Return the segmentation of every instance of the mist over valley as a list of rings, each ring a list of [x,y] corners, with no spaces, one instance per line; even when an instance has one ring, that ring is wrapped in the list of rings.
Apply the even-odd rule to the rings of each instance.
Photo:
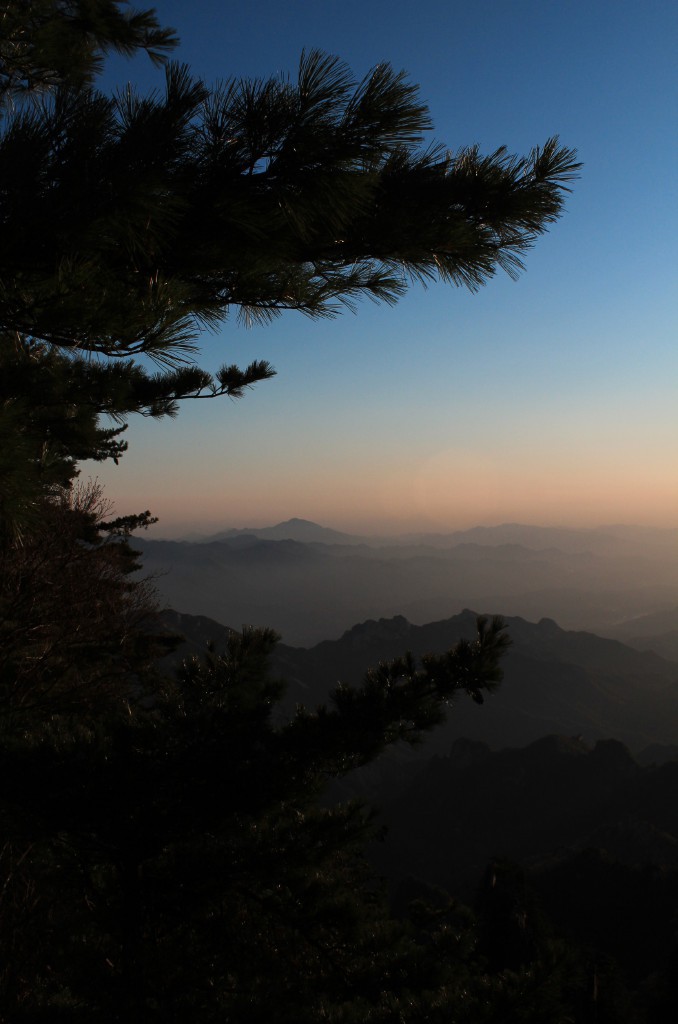
[[[266,529],[227,530],[215,537],[186,541],[135,539],[135,544],[142,552],[144,571],[153,576],[162,603],[181,612],[207,616],[237,629],[244,623],[274,627],[289,646],[308,646],[341,636],[344,631],[365,620],[402,616],[419,625],[454,615],[469,607],[530,620],[553,619],[564,629],[586,630],[673,656],[678,630],[678,530],[617,526],[584,530],[506,524],[444,534],[370,538],[345,534],[296,518]]]

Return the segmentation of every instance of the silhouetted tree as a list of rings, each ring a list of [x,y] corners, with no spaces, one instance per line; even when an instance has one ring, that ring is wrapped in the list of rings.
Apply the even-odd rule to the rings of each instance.
[[[516,274],[524,252],[558,215],[577,163],[553,138],[525,158],[422,146],[429,113],[403,75],[382,64],[357,83],[338,59],[315,52],[302,55],[296,79],[228,82],[211,91],[183,66],[167,65],[165,94],[142,97],[130,89],[111,98],[92,87],[104,53],[145,51],[160,63],[177,40],[149,11],[131,12],[112,0],[11,0],[3,5],[0,74],[0,528],[2,583],[0,774],[2,997],[6,1020],[450,1021],[491,1019],[485,979],[462,957],[453,964],[437,951],[455,947],[444,927],[422,937],[391,921],[358,853],[372,826],[357,804],[322,810],[316,801],[324,782],[372,759],[389,743],[415,740],[443,719],[447,702],[459,691],[477,699],[499,681],[506,640],[501,621],[480,622],[477,639],[416,665],[408,656],[370,672],[361,689],[338,688],[331,709],[298,712],[289,723],[273,724],[272,711],[282,690],[265,669],[274,633],[234,633],[226,653],[186,664],[176,681],[159,685],[148,662],[158,639],[146,627],[147,593],[133,576],[137,564],[127,537],[149,514],[112,521],[97,492],[72,491],[80,460],[120,458],[128,415],[173,416],[180,400],[241,393],[274,372],[264,361],[207,374],[192,363],[197,336],[235,310],[245,320],[268,321],[286,308],[324,317],[364,296],[393,303],[412,281],[438,279],[476,289],[500,269]]]
[[[128,11],[124,1],[114,0],[5,0],[2,6],[2,44],[0,50],[0,103],[9,107],[25,97],[39,95],[58,86],[67,85],[73,87],[89,86],[102,68],[105,54],[112,51],[129,55],[140,49],[145,50],[154,62],[159,63],[178,41],[172,30],[160,27],[153,10]]]
[[[105,704],[131,698],[134,688],[140,689],[140,676],[154,659],[166,652],[171,641],[157,628],[155,595],[150,581],[139,578],[139,558],[127,540],[131,531],[154,522],[149,514],[111,519],[111,503],[104,500],[100,487],[91,484],[62,489],[41,505],[41,520],[22,542],[0,544],[0,734],[21,732],[36,721],[74,708],[80,716],[98,711]]]

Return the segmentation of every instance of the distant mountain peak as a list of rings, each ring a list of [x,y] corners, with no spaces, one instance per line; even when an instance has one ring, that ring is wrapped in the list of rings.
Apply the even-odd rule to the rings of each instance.
[[[210,541],[229,540],[244,536],[256,537],[262,540],[283,541],[290,540],[303,543],[344,544],[355,544],[363,542],[363,538],[356,537],[318,524],[312,521],[298,517],[293,517],[287,520],[268,527],[257,527],[225,530],[206,539]]]

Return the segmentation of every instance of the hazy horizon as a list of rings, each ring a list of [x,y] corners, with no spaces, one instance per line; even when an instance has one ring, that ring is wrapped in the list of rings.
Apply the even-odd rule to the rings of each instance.
[[[257,517],[239,521],[193,519],[172,521],[168,524],[161,521],[149,529],[147,536],[152,539],[180,539],[193,535],[206,537],[231,530],[258,530],[281,525],[293,520],[303,521],[327,529],[350,535],[378,538],[392,536],[450,534],[476,529],[491,529],[503,527],[521,527],[539,529],[572,530],[584,533],[611,530],[678,530],[677,524],[656,522],[621,522],[605,521],[588,523],[547,521],[528,521],[521,519],[501,519],[494,521],[469,521],[436,525],[424,520],[348,520],[343,521],[293,514],[277,518],[273,516]]]

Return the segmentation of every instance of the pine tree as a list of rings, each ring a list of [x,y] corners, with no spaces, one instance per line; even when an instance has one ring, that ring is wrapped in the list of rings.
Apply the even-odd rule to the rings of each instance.
[[[173,416],[182,400],[241,393],[274,372],[262,361],[207,374],[193,363],[198,334],[234,312],[246,321],[268,321],[286,309],[321,318],[363,298],[394,302],[412,282],[438,279],[476,289],[500,269],[517,274],[523,253],[559,214],[576,161],[554,138],[524,158],[422,145],[430,120],[413,84],[384,64],[357,83],[340,60],[315,52],[302,55],[296,77],[226,83],[211,91],[184,67],[168,64],[164,95],[104,95],[93,85],[105,52],[146,50],[160,64],[177,40],[148,11],[130,12],[113,0],[7,0],[0,11],[0,546],[1,559],[0,758],[2,1013],[11,1021],[432,1021],[492,1020],[491,986],[476,959],[473,925],[448,908],[446,923],[408,926],[392,920],[360,854],[373,825],[358,804],[321,809],[317,800],[326,781],[374,759],[387,744],[415,741],[444,718],[449,701],[460,692],[478,700],[499,681],[507,642],[501,621],[480,622],[477,639],[417,664],[408,656],[373,670],[359,689],[339,687],[329,708],[301,710],[288,722],[273,717],[283,687],[266,670],[275,635],[269,631],[234,634],[225,652],[187,663],[175,680],[160,680],[151,657],[163,644],[147,624],[148,595],[134,576],[137,564],[128,535],[151,521],[149,513],[112,520],[98,493],[73,487],[81,460],[121,457],[128,415]]]
[[[83,716],[139,694],[139,676],[155,658],[167,652],[170,640],[157,629],[155,594],[150,581],[139,578],[139,558],[128,542],[131,531],[155,522],[148,512],[130,517],[111,518],[112,507],[96,484],[78,485],[71,488],[61,487],[40,504],[41,519],[21,542],[0,543],[0,736],[20,733],[32,723],[69,710]]]

